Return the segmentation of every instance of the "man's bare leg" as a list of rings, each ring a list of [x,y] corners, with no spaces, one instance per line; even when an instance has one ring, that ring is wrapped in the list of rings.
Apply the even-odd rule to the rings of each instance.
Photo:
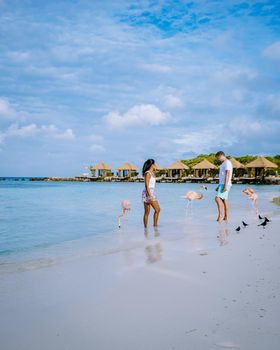
[[[229,208],[228,200],[224,199],[226,200],[223,200],[224,210],[224,219],[222,219],[226,221],[228,220],[228,216]]]
[[[215,199],[215,200],[217,204],[218,212],[218,216],[217,221],[220,222],[223,220],[223,203],[221,199],[222,198],[220,198],[216,196]]]

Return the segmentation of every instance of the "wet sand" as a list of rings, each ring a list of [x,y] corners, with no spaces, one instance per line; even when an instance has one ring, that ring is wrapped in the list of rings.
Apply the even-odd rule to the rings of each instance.
[[[249,350],[279,349],[280,339],[280,253],[279,217],[276,215],[265,229],[256,226],[257,220],[238,233],[234,229],[234,225],[216,224],[204,227],[205,233],[216,244],[206,243],[195,235],[171,235],[162,237],[159,230],[155,232],[151,228],[147,236],[142,233],[134,247],[125,245],[127,233],[119,233],[122,249],[99,255],[83,257],[46,267],[0,274],[1,289],[0,298],[1,311],[0,325],[1,348],[6,350],[65,349],[117,349],[121,350],[160,349],[198,349],[237,348]]]

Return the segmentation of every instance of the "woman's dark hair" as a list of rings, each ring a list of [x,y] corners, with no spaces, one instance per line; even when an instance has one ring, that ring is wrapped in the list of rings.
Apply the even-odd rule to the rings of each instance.
[[[155,163],[154,159],[149,159],[146,161],[145,162],[143,166],[142,171],[143,177],[144,175],[146,172],[146,170],[147,172],[154,163],[155,165]]]

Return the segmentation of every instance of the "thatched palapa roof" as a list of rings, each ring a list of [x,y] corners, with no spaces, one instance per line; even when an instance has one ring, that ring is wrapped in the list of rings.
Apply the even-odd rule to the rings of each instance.
[[[162,168],[156,163],[154,163],[155,170],[162,170]]]
[[[232,157],[233,158],[228,159],[231,161],[233,168],[237,169],[244,168],[245,168],[245,166],[237,160],[236,159]]]
[[[120,167],[117,168],[118,171],[128,170],[131,171],[136,171],[137,169],[134,165],[128,162],[123,163]]]
[[[246,165],[247,168],[277,168],[278,166],[274,163],[265,158],[266,157],[261,156]]]
[[[111,171],[112,168],[105,163],[103,162],[98,163],[97,165],[93,166],[90,167],[91,170],[104,170]]]
[[[217,168],[217,167],[212,163],[206,159],[203,159],[202,161],[192,167],[192,169],[199,170],[218,169]]]
[[[178,160],[178,161],[175,162],[168,167],[166,168],[169,170],[186,170],[190,168],[185,164],[182,162]]]

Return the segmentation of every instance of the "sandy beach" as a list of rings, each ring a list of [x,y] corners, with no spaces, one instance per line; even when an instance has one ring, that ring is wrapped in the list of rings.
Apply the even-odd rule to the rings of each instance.
[[[61,262],[36,266],[19,264],[17,269],[8,272],[2,267],[0,276],[1,284],[0,303],[1,307],[0,328],[1,342],[4,350],[57,349],[96,349],[100,350],[153,349],[199,349],[238,348],[246,350],[279,349],[280,329],[279,323],[280,261],[279,211],[276,205],[275,210],[268,213],[271,221],[265,229],[256,226],[260,221],[252,216],[247,227],[238,233],[233,229],[235,222],[227,225],[210,222],[195,223],[192,218],[188,218],[184,227],[175,223],[168,233],[161,234],[161,226],[155,232],[151,227],[146,235],[142,232],[128,244],[132,234],[128,225],[118,233],[119,247],[99,254],[90,253]]]

